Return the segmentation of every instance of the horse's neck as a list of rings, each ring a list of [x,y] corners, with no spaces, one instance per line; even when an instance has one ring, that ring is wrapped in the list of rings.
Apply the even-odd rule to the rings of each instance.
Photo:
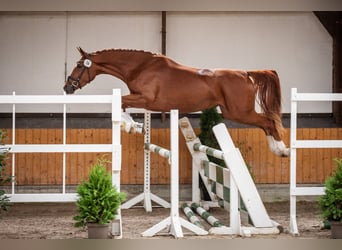
[[[96,74],[108,74],[118,78],[122,80],[123,81],[125,81],[127,77],[125,73],[125,72],[115,65],[107,64],[101,64],[99,68],[100,68],[100,71]]]
[[[132,72],[136,70],[136,68],[143,64],[143,63],[149,59],[148,56],[143,54],[144,53],[126,51],[120,52],[114,52],[112,53],[108,53],[102,57],[98,56],[96,61],[100,66],[100,70],[99,74],[109,74],[114,76],[124,81],[126,81],[130,76]]]

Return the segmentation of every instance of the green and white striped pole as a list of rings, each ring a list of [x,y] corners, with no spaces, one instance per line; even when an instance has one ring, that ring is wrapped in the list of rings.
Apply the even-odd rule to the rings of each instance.
[[[195,143],[193,146],[194,151],[198,151],[202,152],[219,159],[223,160],[223,155],[224,153],[220,150],[215,149],[201,144],[199,143]]]
[[[196,203],[192,203],[191,206],[192,209],[194,210],[204,219],[211,225],[214,227],[221,227],[225,225],[219,220],[213,216],[211,214],[201,207]]]
[[[157,145],[150,143],[145,143],[144,148],[146,150],[150,150],[152,152],[157,153],[161,156],[165,158],[170,159],[170,156],[171,158],[170,150],[165,149]]]
[[[182,206],[184,212],[190,222],[199,227],[203,229],[205,229],[203,225],[199,219],[193,212],[191,208],[189,207],[187,203],[183,203]]]

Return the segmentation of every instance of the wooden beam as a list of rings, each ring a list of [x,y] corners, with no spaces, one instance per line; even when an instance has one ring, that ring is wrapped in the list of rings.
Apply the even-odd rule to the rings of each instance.
[[[161,42],[161,46],[162,54],[165,55],[166,55],[166,32],[167,34],[166,27],[166,11],[162,11],[162,26],[161,35],[162,37]],[[161,115],[161,119],[163,123],[164,123],[166,119],[166,115],[165,112],[162,112]]]
[[[333,80],[332,85],[333,93],[342,93],[342,44],[342,11],[316,11],[314,13],[322,24],[333,38],[333,73],[332,71],[333,76]],[[337,124],[342,123],[342,102],[332,102],[333,115]]]

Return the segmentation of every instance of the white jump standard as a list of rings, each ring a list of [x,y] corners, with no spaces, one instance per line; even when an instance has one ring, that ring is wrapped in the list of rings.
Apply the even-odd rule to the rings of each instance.
[[[178,110],[171,110],[170,114],[171,118],[171,150],[169,150],[156,146],[152,144],[145,144],[145,148],[147,148],[153,152],[158,152],[161,156],[169,159],[171,175],[171,201],[170,216],[155,225],[142,233],[142,236],[153,236],[162,230],[167,229],[169,234],[173,235],[174,237],[179,238],[183,237],[182,226],[193,232],[198,235],[204,235],[208,234],[208,232],[186,220],[180,217],[179,216],[179,173],[178,136]]]
[[[218,227],[210,231],[210,233],[221,234],[234,234],[247,236],[253,234],[277,234],[280,232],[278,226],[280,225],[270,219],[244,161],[238,148],[235,147],[226,127],[223,123],[214,126],[213,130],[222,151],[201,145],[199,140],[195,134],[188,119],[185,117],[180,120],[180,127],[182,132],[185,137],[188,148],[193,158],[193,177],[198,178],[198,174],[202,177],[203,181],[212,197],[216,196],[223,200],[225,204],[225,208],[229,211],[230,219],[230,226]],[[241,226],[240,195],[243,202],[244,208],[247,210],[253,226]],[[207,154],[223,160],[228,168],[221,167],[208,161]],[[198,191],[193,192],[193,202],[199,202],[199,196]],[[193,189],[198,190],[198,180],[193,181]],[[215,183],[215,193],[212,192],[210,183]]]
[[[144,179],[143,192],[131,199],[127,201],[123,204],[121,206],[122,209],[128,209],[132,207],[141,202],[142,202],[146,212],[152,212],[152,201],[160,205],[165,208],[170,208],[170,203],[159,197],[151,192],[150,183],[150,167],[151,163],[150,158],[150,153],[151,151],[145,148],[144,155]],[[144,111],[144,122],[145,126],[144,137],[144,141],[145,145],[150,144],[151,122],[151,111]]]

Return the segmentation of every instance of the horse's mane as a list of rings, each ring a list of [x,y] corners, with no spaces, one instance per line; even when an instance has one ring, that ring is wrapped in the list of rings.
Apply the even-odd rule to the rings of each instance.
[[[115,48],[111,49],[106,49],[99,51],[97,51],[90,54],[93,55],[98,55],[104,53],[122,52],[130,52],[141,53],[153,56],[157,55],[161,55],[160,54],[151,52],[149,51],[133,49],[125,49],[121,48],[117,49],[118,48]]]

